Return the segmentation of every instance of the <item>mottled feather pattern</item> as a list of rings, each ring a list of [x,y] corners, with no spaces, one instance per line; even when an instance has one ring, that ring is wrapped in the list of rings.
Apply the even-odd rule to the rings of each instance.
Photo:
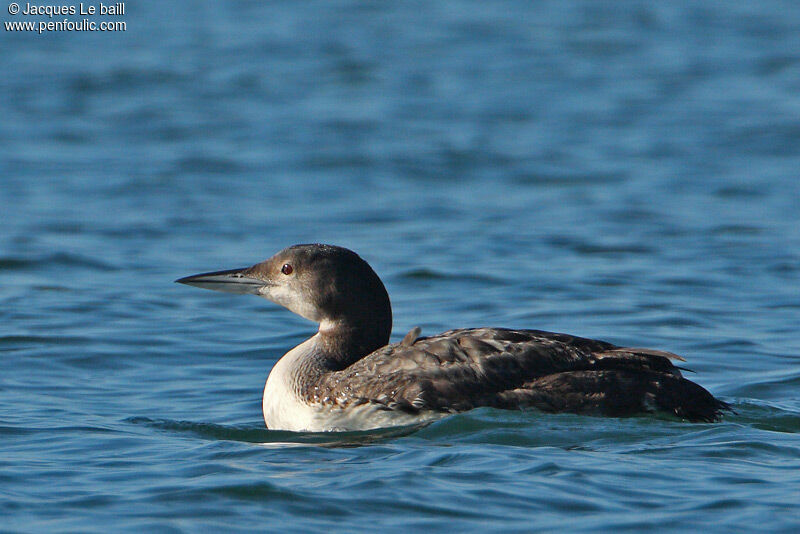
[[[448,413],[468,410],[481,405],[503,408],[537,408],[547,411],[566,411],[623,415],[659,409],[690,420],[715,420],[725,406],[702,388],[682,378],[670,359],[677,356],[661,351],[619,347],[606,342],[535,330],[515,330],[494,328],[452,330],[432,337],[407,336],[403,342],[389,345],[370,354],[341,371],[322,376],[315,386],[312,402],[331,403],[342,408],[371,402],[380,409],[418,413],[427,411]]]

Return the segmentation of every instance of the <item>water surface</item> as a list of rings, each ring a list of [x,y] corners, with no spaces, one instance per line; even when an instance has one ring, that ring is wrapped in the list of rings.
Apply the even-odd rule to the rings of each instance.
[[[441,531],[630,530],[796,531],[800,526],[800,288],[800,11],[794,2],[626,2],[417,2],[390,4],[299,2],[173,3],[128,3],[124,34],[0,34],[0,210],[4,227],[0,235],[0,514],[7,531],[141,532],[409,530]],[[331,435],[268,432],[261,421],[260,394],[275,359],[313,333],[313,325],[263,300],[201,291],[171,283],[182,275],[255,263],[290,243],[327,241],[357,250],[384,279],[395,309],[394,340],[419,324],[427,334],[465,326],[529,326],[682,353],[696,380],[736,409],[718,424],[692,424],[663,417],[604,418],[481,410],[449,418],[422,429]]]

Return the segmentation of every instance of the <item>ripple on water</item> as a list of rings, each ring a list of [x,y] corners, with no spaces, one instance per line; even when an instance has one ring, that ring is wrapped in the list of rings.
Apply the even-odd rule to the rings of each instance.
[[[170,432],[191,434],[209,440],[226,440],[270,446],[305,446],[309,445],[339,447],[358,446],[411,434],[420,427],[414,426],[354,432],[296,432],[271,430],[264,428],[263,424],[236,426],[184,421],[160,420],[143,417],[132,417],[124,421],[128,423]]]
[[[118,269],[108,261],[103,261],[96,258],[68,252],[56,252],[51,254],[46,254],[35,257],[24,257],[10,256],[0,257],[0,269],[14,271],[51,271],[58,268],[83,268],[93,270],[110,272]]]

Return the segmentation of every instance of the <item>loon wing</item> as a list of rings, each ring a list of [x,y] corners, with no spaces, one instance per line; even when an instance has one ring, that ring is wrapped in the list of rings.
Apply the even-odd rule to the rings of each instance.
[[[320,384],[320,393],[343,407],[370,403],[387,410],[400,410],[411,413],[430,411],[447,413],[465,411],[482,405],[510,409],[535,408],[549,412],[593,413],[620,416],[656,410],[663,411],[694,421],[714,421],[727,406],[700,386],[682,377],[680,371],[670,360],[684,360],[671,353],[658,350],[621,347],[602,341],[543,331],[494,328],[455,329],[432,337],[418,337],[414,331],[401,342],[381,348],[341,371],[331,373]]]

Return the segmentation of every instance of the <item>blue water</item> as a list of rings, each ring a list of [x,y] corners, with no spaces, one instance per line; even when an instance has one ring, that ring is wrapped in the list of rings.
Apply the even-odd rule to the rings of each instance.
[[[0,530],[14,532],[409,531],[680,530],[797,532],[800,527],[800,13],[797,2],[706,2],[127,2],[125,33],[0,33],[0,436]],[[208,292],[172,283],[175,278],[199,272],[246,266],[297,242],[330,242],[357,250],[386,282],[395,310],[394,340],[417,324],[428,334],[466,325],[538,328],[669,350],[686,356],[693,378],[736,409],[718,424],[692,424],[663,417],[606,418],[483,410],[455,416],[415,432],[303,435],[265,430],[259,409],[263,384],[276,359],[313,332],[314,325],[261,299]]]

